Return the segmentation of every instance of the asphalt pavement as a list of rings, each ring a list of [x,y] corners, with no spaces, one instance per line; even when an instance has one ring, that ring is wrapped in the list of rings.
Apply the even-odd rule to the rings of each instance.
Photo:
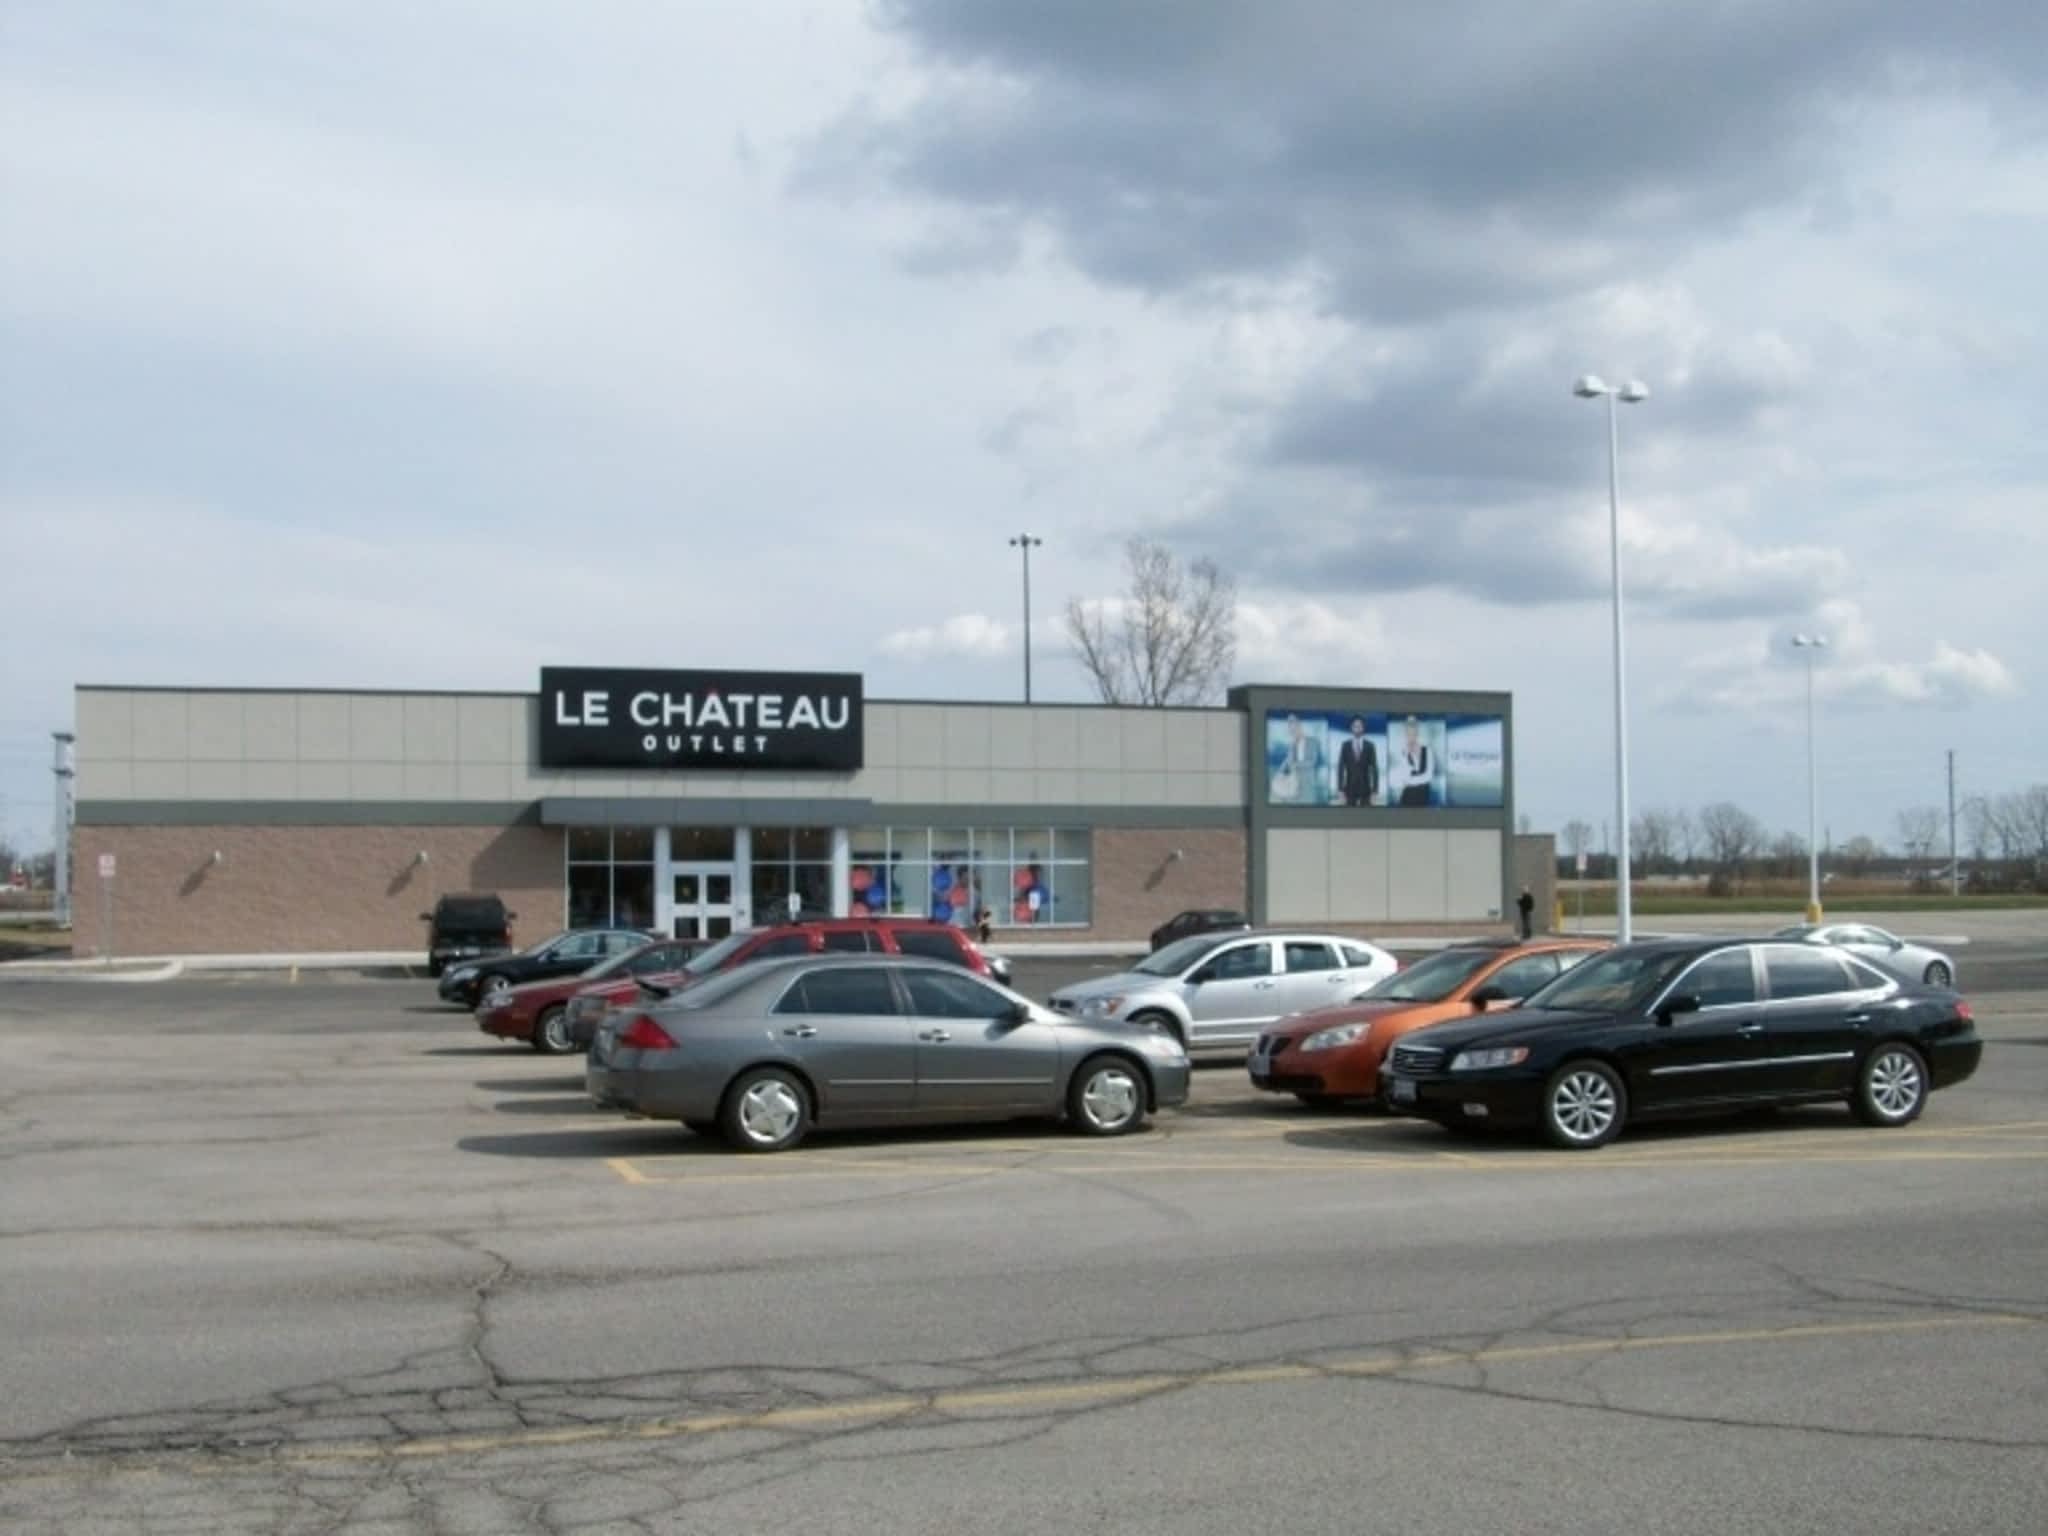
[[[1200,1071],[1194,1102],[1137,1137],[1098,1143],[1041,1125],[817,1138],[794,1155],[741,1158],[679,1130],[597,1114],[582,1101],[578,1063],[488,1042],[419,981],[227,979],[143,987],[0,981],[0,1529],[12,1533],[148,1532],[1105,1531],[2039,1532],[2048,1508],[2048,990],[2019,985],[2047,961],[2019,946],[2007,957],[1969,951],[1988,1048],[1983,1070],[1903,1132],[1871,1132],[1831,1109],[1643,1132],[1590,1156],[1444,1133],[1366,1113],[1323,1115],[1251,1090],[1236,1067]]]

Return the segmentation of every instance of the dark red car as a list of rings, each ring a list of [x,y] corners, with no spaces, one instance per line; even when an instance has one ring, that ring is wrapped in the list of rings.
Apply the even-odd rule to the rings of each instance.
[[[509,1040],[524,1041],[543,1053],[556,1054],[573,1048],[567,1026],[568,1003],[586,985],[600,980],[618,983],[630,993],[635,976],[675,975],[710,941],[695,938],[654,941],[572,975],[549,978],[488,992],[476,1010],[477,1023],[482,1032]]]
[[[575,989],[566,1016],[567,1048],[588,1049],[599,1019],[611,1009],[640,996],[639,977],[668,992],[707,975],[768,958],[826,952],[901,954],[949,962],[1007,985],[1009,974],[1008,962],[986,954],[962,929],[936,920],[872,917],[815,919],[743,931],[729,935],[697,953],[674,975],[641,971],[604,977],[586,975]]]

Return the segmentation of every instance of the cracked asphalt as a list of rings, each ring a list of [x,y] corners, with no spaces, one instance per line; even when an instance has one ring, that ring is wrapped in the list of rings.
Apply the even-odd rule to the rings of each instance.
[[[1248,1090],[1238,1069],[1203,1070],[1190,1108],[1115,1144],[1030,1125],[825,1138],[781,1159],[738,1159],[683,1133],[588,1110],[577,1064],[489,1043],[418,981],[220,981],[132,987],[0,980],[0,1532],[16,1533],[963,1531],[1519,1531],[2030,1532],[2048,1529],[2048,992],[1997,986],[1979,998],[1986,1066],[1906,1132],[1868,1132],[1833,1109],[1645,1132],[1585,1158],[1362,1115],[1313,1114]]]

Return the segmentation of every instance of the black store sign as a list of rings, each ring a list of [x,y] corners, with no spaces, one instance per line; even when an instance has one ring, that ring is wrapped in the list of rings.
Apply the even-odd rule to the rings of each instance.
[[[541,672],[540,765],[546,768],[599,768],[854,771],[864,764],[863,678],[858,674],[635,670],[548,667]]]

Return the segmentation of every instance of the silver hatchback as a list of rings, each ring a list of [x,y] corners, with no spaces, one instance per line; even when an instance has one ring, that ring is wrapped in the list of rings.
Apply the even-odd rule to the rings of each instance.
[[[889,1125],[1043,1116],[1062,1117],[1082,1133],[1107,1136],[1134,1131],[1155,1108],[1181,1105],[1189,1092],[1189,1059],[1177,1040],[1156,1031],[1113,1021],[1066,1018],[955,966],[898,957],[845,955],[762,963],[713,976],[652,1005],[618,1009],[599,1026],[585,1067],[592,1102],[648,1118],[677,1120],[699,1134],[720,1135],[739,1151],[772,1152],[796,1147],[813,1126]]]

